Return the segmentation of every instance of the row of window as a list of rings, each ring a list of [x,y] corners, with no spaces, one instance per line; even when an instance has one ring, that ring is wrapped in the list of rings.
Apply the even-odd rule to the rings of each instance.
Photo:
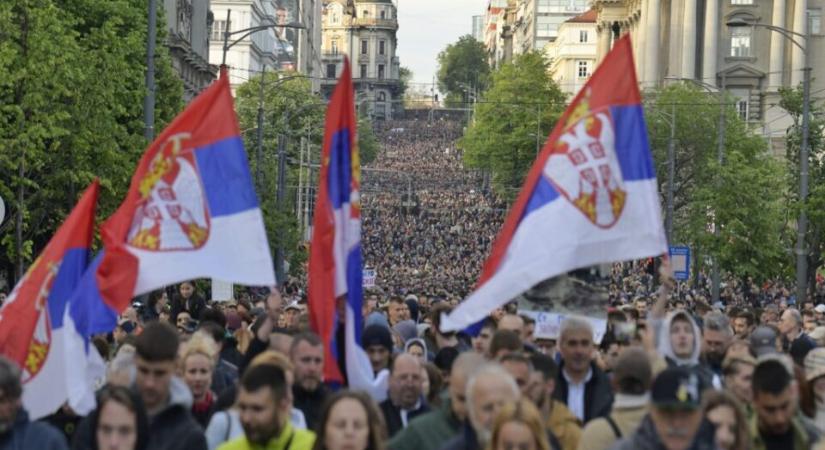
[[[337,64],[327,64],[326,69],[326,78],[337,78]],[[359,78],[368,78],[368,70],[366,64],[361,64],[359,68]],[[385,65],[379,64],[377,67],[377,79],[385,79]]]
[[[735,57],[749,57],[754,55],[753,48],[753,34],[754,28],[750,27],[737,27],[731,29],[730,56]],[[822,13],[821,9],[808,9],[808,24],[811,34],[817,35],[822,33]],[[736,1],[745,1],[743,0],[733,0]]]
[[[386,55],[387,51],[386,41],[381,39],[378,43],[378,55]],[[368,40],[364,39],[365,40],[361,40],[360,50],[360,54],[364,55],[368,55],[368,49],[369,45]],[[338,54],[340,50],[339,51],[339,46],[338,41],[339,40],[335,39],[331,41],[331,54]]]

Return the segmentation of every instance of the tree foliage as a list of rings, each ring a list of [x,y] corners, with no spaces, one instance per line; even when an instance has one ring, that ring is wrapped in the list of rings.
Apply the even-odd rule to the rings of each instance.
[[[403,98],[409,88],[413,78],[413,74],[412,70],[407,67],[402,66],[399,70],[400,89],[400,93],[399,97]]]
[[[145,89],[145,54],[147,30],[146,4],[140,0],[21,0],[0,3],[0,194],[9,207],[9,220],[0,225],[0,242],[3,248],[0,267],[7,275],[26,267],[47,242],[74,204],[80,192],[97,176],[102,186],[98,217],[108,216],[123,198],[136,163],[146,146],[143,136],[143,100]],[[160,129],[179,111],[182,104],[182,84],[173,71],[170,58],[163,44],[163,17],[160,11],[156,56],[157,82],[156,129]],[[18,240],[15,219],[23,216]]]
[[[484,94],[475,109],[475,116],[460,144],[464,151],[465,162],[469,167],[490,170],[494,188],[508,198],[514,198],[537,154],[537,146],[542,145],[564,109],[565,96],[548,73],[548,63],[540,52],[531,52],[519,56],[512,62],[506,64],[491,74],[490,88]]]
[[[487,60],[486,50],[483,44],[475,39],[470,35],[466,35],[459,38],[457,42],[450,44],[438,54],[438,89],[447,94],[447,104],[456,104],[468,99],[466,92],[470,90],[480,92],[486,89],[490,72],[490,67]]]
[[[718,257],[724,270],[740,276],[746,275],[764,279],[782,274],[787,259],[781,238],[783,223],[781,196],[782,166],[771,155],[764,139],[750,130],[732,106],[733,98],[724,97],[725,139],[722,165],[718,161],[718,140],[720,101],[718,94],[709,94],[692,84],[676,84],[651,93],[646,113],[651,145],[664,206],[668,185],[668,146],[672,130],[674,134],[675,173],[674,194],[674,235],[671,239],[673,243],[688,244],[700,255]],[[719,237],[713,233],[714,226],[719,226]]]

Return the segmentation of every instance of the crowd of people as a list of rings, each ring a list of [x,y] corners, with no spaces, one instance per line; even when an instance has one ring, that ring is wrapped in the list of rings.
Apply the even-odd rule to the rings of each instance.
[[[376,288],[385,294],[404,295],[410,291],[455,302],[464,297],[475,282],[483,262],[504,218],[506,205],[488,190],[481,173],[463,168],[461,152],[455,146],[462,132],[461,123],[452,119],[387,121],[376,130],[382,148],[374,161],[364,169],[362,205],[363,217],[363,251],[366,265],[376,270]]]
[[[750,279],[725,278],[719,301],[712,301],[709,281],[701,272],[695,283],[673,283],[668,262],[652,260],[613,265],[609,276],[606,330],[594,330],[592,322],[576,316],[566,317],[556,335],[535,334],[535,320],[513,301],[493,310],[474,331],[441,332],[440,321],[472,287],[504,215],[503,206],[484,189],[483,179],[463,169],[454,144],[460,129],[449,121],[400,121],[378,130],[384,146],[372,169],[364,179],[364,262],[378,271],[377,288],[367,290],[363,299],[361,341],[375,379],[387,382],[369,393],[348,387],[343,325],[340,321],[331,353],[313,330],[301,286],[285,291],[256,289],[228,302],[207,301],[197,280],[152,293],[121,313],[115,330],[92,341],[108,367],[98,386],[96,408],[83,418],[66,405],[44,419],[31,421],[22,403],[21,370],[0,356],[0,449],[203,450],[567,450],[808,449],[825,450],[825,304],[821,279],[807,299],[797,299],[782,282],[759,284]],[[334,352],[344,383],[325,379]]]

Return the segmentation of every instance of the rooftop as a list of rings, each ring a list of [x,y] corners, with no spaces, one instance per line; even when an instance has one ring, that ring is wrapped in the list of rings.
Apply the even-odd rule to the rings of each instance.
[[[595,23],[597,19],[597,12],[595,9],[591,9],[586,12],[578,16],[572,18],[566,21],[570,23]]]

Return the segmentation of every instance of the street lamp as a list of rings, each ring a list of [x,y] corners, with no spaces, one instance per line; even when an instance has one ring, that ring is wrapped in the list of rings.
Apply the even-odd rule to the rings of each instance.
[[[802,139],[800,150],[799,162],[800,166],[799,195],[802,206],[797,225],[797,241],[795,250],[796,256],[797,302],[804,302],[807,297],[807,259],[805,241],[805,237],[807,233],[807,218],[805,207],[809,189],[808,183],[809,169],[809,147],[810,83],[811,78],[810,55],[808,49],[810,41],[810,27],[808,23],[808,13],[806,13],[806,31],[804,35],[778,26],[748,22],[741,19],[734,19],[727,22],[727,26],[732,28],[749,26],[765,28],[780,34],[801,50],[804,56],[804,62],[802,128]],[[804,46],[795,38],[802,38],[806,42]]]
[[[221,68],[226,68],[226,56],[229,49],[250,35],[263,30],[280,27],[285,28],[302,29],[306,29],[305,25],[295,22],[287,24],[281,24],[271,23],[247,28],[230,32],[230,23],[231,9],[227,9],[226,25],[226,29],[223,33],[224,37]],[[230,43],[229,38],[238,34],[242,35],[238,38]]]

